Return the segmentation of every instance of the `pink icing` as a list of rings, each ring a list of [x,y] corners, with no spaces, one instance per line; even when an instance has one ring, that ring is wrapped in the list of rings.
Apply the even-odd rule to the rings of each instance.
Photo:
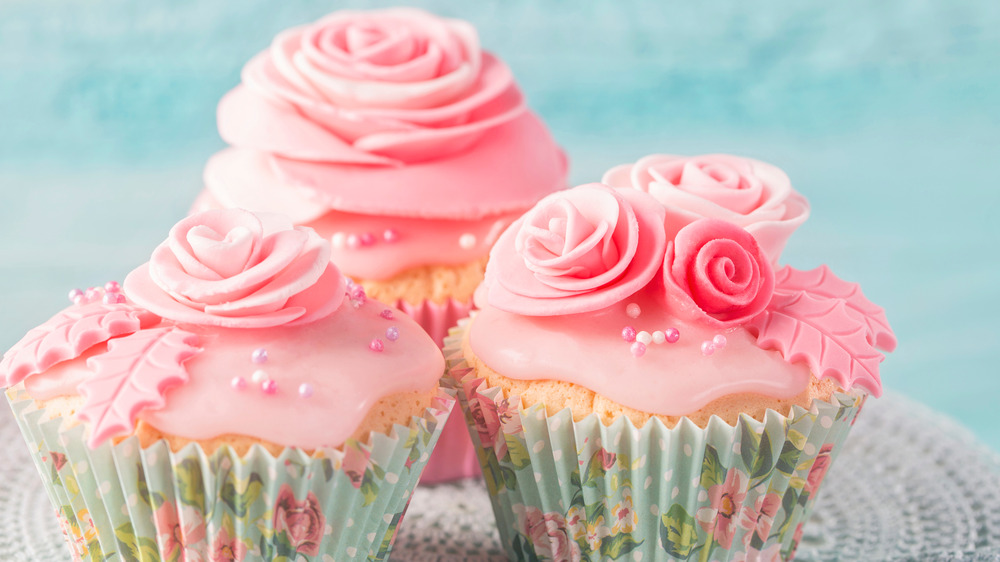
[[[257,215],[241,210],[216,210],[202,213],[184,219],[172,228],[168,239],[155,250],[149,263],[134,270],[125,280],[125,290],[136,303],[164,318],[186,323],[248,328],[312,322],[335,311],[343,299],[345,279],[330,261],[330,245],[311,230],[293,226],[278,215]]]
[[[702,342],[712,340],[720,329],[673,316],[663,305],[655,290],[649,289],[599,311],[561,316],[528,316],[509,313],[487,305],[476,314],[469,332],[472,351],[489,367],[509,378],[521,380],[556,380],[578,384],[622,404],[647,412],[665,415],[685,415],[695,412],[717,398],[736,393],[754,393],[779,398],[791,398],[802,392],[810,382],[810,371],[804,363],[790,364],[778,353],[761,349],[752,335],[742,328],[725,330],[726,348],[706,357],[701,350]],[[621,328],[630,324],[649,332],[675,327],[681,333],[678,342],[648,345],[642,357],[633,357],[628,343],[622,341]],[[642,314],[635,320],[626,314],[626,305],[633,302],[641,306]]]
[[[328,316],[307,324],[257,329],[222,328],[203,325],[181,325],[184,330],[197,334],[204,350],[183,364],[191,379],[185,384],[167,390],[163,409],[139,412],[138,418],[167,433],[194,439],[206,439],[225,434],[249,435],[282,445],[303,447],[338,446],[353,432],[375,401],[389,393],[430,390],[443,372],[443,359],[439,350],[419,326],[400,312],[390,321],[380,316],[386,305],[370,300],[359,306],[344,305]],[[31,396],[41,400],[78,393],[78,387],[94,375],[84,358],[77,358],[24,381]],[[251,381],[252,373],[260,368],[276,385],[277,391],[269,396],[250,383],[242,390],[233,389],[230,382],[235,375]],[[368,350],[368,342],[392,325],[401,332],[397,342],[386,342],[384,352],[376,354]],[[267,349],[268,361],[262,365],[252,362],[253,352],[262,347]],[[304,383],[313,386],[313,395],[302,399],[296,390]]]
[[[742,227],[752,234],[773,263],[777,262],[788,238],[809,216],[809,207],[806,199],[793,190],[787,176],[778,168],[764,162],[728,155],[719,154],[688,157],[671,155],[649,155],[632,164],[619,165],[605,173],[603,182],[616,187],[631,187],[648,192],[667,207],[666,229],[668,239],[673,237],[682,227],[699,218],[718,218]]]
[[[546,194],[565,186],[567,161],[541,122],[533,114],[527,113],[484,136],[472,149],[444,157],[399,167],[346,164],[332,164],[283,158],[268,152],[252,151],[255,155],[212,157],[205,171],[206,187],[225,205],[260,211],[292,191],[297,191],[294,202],[282,203],[299,216],[310,215],[303,201],[312,203],[313,218],[330,209],[367,214],[432,218],[474,219],[497,213],[524,210]]]
[[[742,324],[765,309],[771,300],[774,287],[774,274],[771,266],[752,235],[736,225],[717,219],[700,219],[682,228],[668,245],[664,263],[663,276],[667,299],[674,313],[721,327],[727,327]]]
[[[486,273],[489,304],[507,311],[530,315],[551,315],[584,312],[603,308],[634,293],[649,281],[660,266],[665,242],[661,225],[663,220],[663,207],[646,194],[629,190],[619,191],[596,183],[549,195],[503,233],[491,253]]]

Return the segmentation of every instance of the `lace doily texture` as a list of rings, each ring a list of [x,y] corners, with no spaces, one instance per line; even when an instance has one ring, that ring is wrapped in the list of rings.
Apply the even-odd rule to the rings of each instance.
[[[796,561],[960,561],[1000,561],[1000,456],[975,440],[968,431],[943,415],[899,395],[890,394],[868,402],[824,485],[842,493],[820,496],[814,514],[806,526]],[[417,489],[396,541],[391,560],[416,562],[505,561],[486,491],[479,481],[469,480]],[[5,407],[0,415],[0,560],[12,562],[69,562],[70,556],[42,485],[11,414]]]

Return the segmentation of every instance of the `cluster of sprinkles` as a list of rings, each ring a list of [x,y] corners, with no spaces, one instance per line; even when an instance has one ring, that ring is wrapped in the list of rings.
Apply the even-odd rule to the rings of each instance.
[[[68,295],[69,300],[75,304],[88,304],[100,300],[105,304],[119,304],[127,301],[121,290],[120,284],[115,281],[110,281],[105,284],[103,288],[97,287],[91,287],[85,290],[75,288],[70,291]]]
[[[331,237],[331,242],[334,248],[340,249],[347,248],[352,250],[372,246],[379,242],[388,243],[394,243],[399,240],[400,236],[399,232],[394,229],[390,228],[383,231],[380,236],[372,232],[354,233],[336,232]]]
[[[363,287],[347,277],[347,295],[353,307],[357,309],[367,302],[367,296]],[[400,333],[397,326],[393,325],[386,328],[384,338],[390,342],[395,342],[399,339]],[[379,337],[375,337],[369,343],[369,349],[373,352],[380,353],[384,351],[386,346],[385,342]],[[395,316],[391,309],[385,308],[378,315],[385,320],[394,320]]]
[[[651,333],[647,331],[637,331],[632,325],[627,325],[621,330],[621,335],[624,341],[630,344],[630,352],[635,357],[642,357],[650,344],[676,343],[680,338],[680,331],[674,327],[670,327],[664,330],[656,330]],[[721,334],[716,334],[713,339],[702,342],[701,351],[704,356],[712,355],[716,351],[725,348],[727,341],[725,336]],[[641,307],[635,303],[631,303],[626,306],[626,316],[635,319],[641,315]]]
[[[278,386],[277,381],[269,378],[266,372],[262,369],[256,369],[252,374],[250,378],[251,382],[259,386],[261,392],[267,395],[275,395],[278,391]],[[256,365],[262,365],[267,363],[268,359],[268,351],[264,348],[257,348],[251,354],[251,362]],[[235,376],[231,381],[231,386],[234,390],[243,391],[249,386],[247,380],[241,376]],[[314,392],[313,386],[309,383],[303,383],[299,385],[298,394],[300,398],[310,398]]]

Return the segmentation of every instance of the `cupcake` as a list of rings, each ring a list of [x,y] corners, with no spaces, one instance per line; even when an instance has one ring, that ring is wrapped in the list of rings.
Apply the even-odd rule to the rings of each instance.
[[[332,242],[332,257],[344,273],[364,287],[369,295],[411,314],[440,345],[448,329],[471,310],[473,289],[481,282],[489,250],[501,231],[545,194],[565,187],[566,159],[538,117],[529,111],[509,68],[497,57],[481,49],[475,29],[467,22],[442,18],[413,8],[370,11],[338,11],[313,23],[282,32],[243,68],[241,84],[225,95],[218,106],[218,131],[230,147],[211,157],[204,171],[205,188],[194,205],[194,211],[223,207],[282,212]],[[463,427],[449,426],[424,481],[437,481],[474,474],[476,464]]]
[[[601,184],[586,185],[547,196],[501,235],[491,254],[484,283],[476,293],[478,311],[452,331],[445,348],[450,384],[455,385],[477,451],[506,553],[517,560],[790,560],[823,478],[868,395],[880,395],[879,349],[891,350],[896,342],[882,310],[868,301],[856,285],[839,280],[825,266],[808,272],[776,265],[785,239],[805,218],[809,207],[778,168],[748,159],[717,155],[691,158],[658,155],[610,172]]]
[[[30,332],[2,357],[0,378],[76,560],[386,560],[399,520],[455,400],[437,385],[445,364],[438,347],[415,322],[396,310],[366,297],[363,289],[350,283],[330,260],[330,244],[310,229],[293,226],[284,216],[215,209],[178,222],[147,263],[132,271],[123,282],[70,293],[74,304]]]

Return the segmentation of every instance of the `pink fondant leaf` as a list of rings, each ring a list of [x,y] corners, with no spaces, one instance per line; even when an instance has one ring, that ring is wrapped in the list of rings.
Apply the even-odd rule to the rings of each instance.
[[[132,431],[136,415],[143,410],[161,408],[165,404],[164,393],[170,387],[186,383],[190,377],[182,363],[199,352],[197,335],[171,326],[141,331],[109,342],[108,352],[88,359],[88,367],[95,371],[95,375],[81,384],[80,391],[86,400],[78,415],[81,419],[91,422],[92,426],[88,443],[92,448],[111,437]]]
[[[788,362],[805,362],[817,378],[831,377],[838,381],[843,389],[848,389],[856,384],[870,390],[876,397],[881,394],[879,363],[885,357],[872,346],[867,323],[853,312],[845,300],[800,291],[775,294],[768,308],[745,325],[762,349],[777,349]]]
[[[897,341],[882,308],[869,301],[863,294],[858,284],[844,281],[835,276],[826,265],[808,271],[801,271],[787,266],[776,272],[775,293],[792,294],[799,292],[807,292],[815,297],[823,297],[842,300],[850,312],[864,320],[868,326],[869,340],[877,348],[887,352],[894,351]]]
[[[116,337],[132,333],[157,321],[158,317],[148,311],[127,303],[110,304],[94,303],[72,306],[59,313],[40,326],[31,330],[5,354],[0,364],[0,382],[8,386],[16,385],[27,377],[44,371],[58,363],[78,357],[90,347]]]

